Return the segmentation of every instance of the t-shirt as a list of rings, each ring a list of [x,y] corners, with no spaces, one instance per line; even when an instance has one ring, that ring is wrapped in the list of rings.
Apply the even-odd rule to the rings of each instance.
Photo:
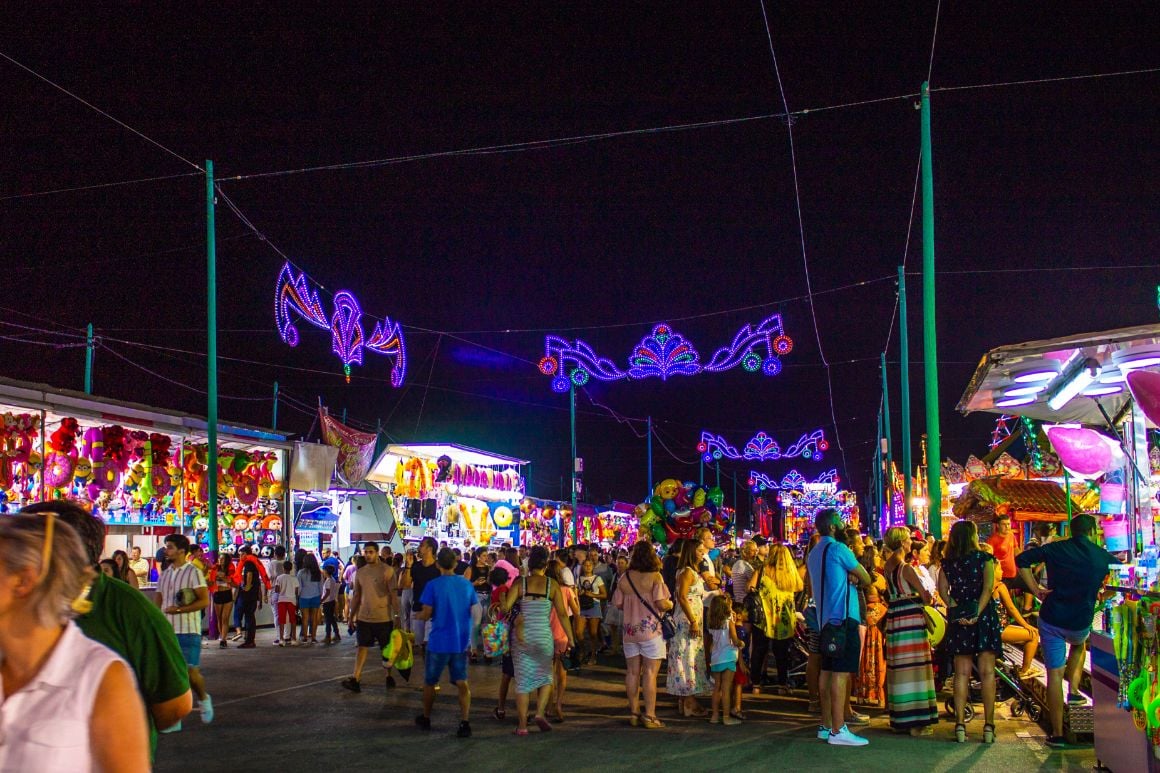
[[[840,622],[844,619],[860,620],[858,595],[849,584],[848,573],[854,571],[859,565],[851,549],[831,536],[822,537],[808,557],[807,563],[814,599],[818,612],[819,626]],[[822,598],[822,565],[823,553],[825,557],[825,599]],[[842,607],[846,604],[844,616]]]
[[[605,586],[601,577],[594,574],[589,576],[583,576],[579,578],[577,589],[589,592],[595,596],[600,595]],[[589,597],[594,603],[599,604],[597,599]]]
[[[748,592],[748,584],[755,570],[753,566],[746,560],[740,559],[732,567],[733,596],[735,601],[739,602],[743,601]]]
[[[421,597],[427,583],[441,575],[437,565],[433,562],[430,566],[426,566],[417,560],[411,567],[413,611],[421,611]]]
[[[321,599],[322,603],[326,603],[335,601],[337,596],[337,581],[328,574],[325,574],[322,583],[322,594]]]
[[[171,606],[186,606],[192,602],[192,598],[180,599],[178,595],[180,591],[188,589],[193,590],[206,587],[205,578],[193,563],[187,562],[180,566],[171,564],[162,574],[158,583],[157,590],[161,598],[160,608],[163,610]],[[193,611],[166,615],[176,634],[201,634],[201,611]]]
[[[429,622],[427,646],[431,653],[452,654],[462,653],[469,649],[472,630],[472,606],[480,602],[470,582],[460,575],[442,575],[425,583],[420,601],[423,606],[432,608],[433,615]]]
[[[163,613],[140,592],[123,583],[99,573],[94,581],[88,598],[92,605],[92,611],[76,618],[76,623],[86,636],[110,648],[128,662],[135,675],[138,688],[147,707],[180,697],[190,689],[187,666],[172,628]],[[149,717],[151,751],[156,749],[157,731]],[[93,711],[100,711],[99,704]]]
[[[297,574],[297,578],[300,590],[300,597],[304,599],[313,599],[321,596],[322,588],[322,579],[313,580],[309,569],[300,569]]]
[[[149,564],[148,560],[142,557],[135,560],[130,559],[129,564],[130,569],[137,575],[138,581],[141,585],[147,584],[149,577]]]
[[[466,571],[470,566],[469,562],[463,561],[459,561],[454,570],[454,574],[461,576],[465,575]]]
[[[242,565],[241,580],[239,584],[240,591],[239,598],[249,601],[256,601],[261,594],[262,587],[259,569],[260,565],[255,562],[247,561]]]
[[[1108,566],[1122,562],[1107,551],[1083,537],[1074,537],[1054,542],[1024,551],[1014,559],[1018,568],[1029,568],[1034,564],[1045,563],[1052,578],[1052,589],[1044,601],[1040,611],[1040,619],[1065,630],[1081,631],[1091,627],[1098,593],[1108,573]]]
[[[274,589],[278,596],[279,603],[284,603],[297,604],[298,593],[300,592],[300,585],[298,577],[293,574],[284,573],[277,576],[274,585]]]
[[[992,546],[994,556],[999,563],[1002,571],[1002,579],[1010,579],[1015,577],[1017,573],[1016,560],[1016,545],[1014,532],[1009,532],[1005,537],[995,532],[985,541]]]

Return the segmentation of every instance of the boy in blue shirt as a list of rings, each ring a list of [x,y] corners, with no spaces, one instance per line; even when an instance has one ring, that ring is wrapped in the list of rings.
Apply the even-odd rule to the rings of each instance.
[[[463,738],[472,736],[469,723],[470,693],[467,676],[467,652],[470,646],[472,622],[472,607],[480,602],[470,581],[455,572],[458,561],[453,549],[445,547],[439,551],[436,561],[441,575],[427,583],[419,600],[422,608],[417,616],[420,620],[429,621],[425,662],[425,683],[423,699],[423,713],[416,717],[415,723],[423,730],[431,729],[430,717],[435,697],[435,688],[443,671],[449,669],[451,681],[457,686],[461,717],[456,736]]]

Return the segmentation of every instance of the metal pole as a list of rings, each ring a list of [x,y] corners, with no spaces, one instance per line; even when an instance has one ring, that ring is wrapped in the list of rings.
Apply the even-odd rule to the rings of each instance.
[[[207,263],[207,331],[208,403],[207,407],[208,481],[208,545],[210,553],[217,553],[219,540],[218,515],[218,450],[217,446],[218,422],[217,321],[215,202],[213,162],[207,159],[206,166]]]
[[[921,104],[921,177],[923,196],[923,304],[924,360],[926,420],[930,462],[927,466],[927,494],[931,516],[930,520],[931,532],[936,540],[942,538],[941,500],[941,441],[940,432],[935,293],[934,205],[931,138],[930,91],[928,82],[923,82]]]
[[[273,404],[271,428],[277,430],[279,395],[279,385],[278,381],[274,381],[273,390]]]
[[[719,460],[716,464],[716,486],[719,490],[720,486],[720,475],[721,477],[720,469],[720,465]]]
[[[84,382],[84,392],[87,394],[92,394],[93,358],[94,352],[94,335],[93,326],[90,322],[87,326],[86,339],[85,373]]]
[[[648,419],[647,459],[648,465],[648,489],[646,495],[646,499],[652,496],[653,488],[653,469],[652,446],[652,420],[650,415]]]
[[[570,416],[571,438],[571,462],[572,476],[571,499],[573,511],[573,544],[579,544],[579,517],[577,505],[577,492],[576,488],[577,474],[577,450],[576,417],[575,386],[573,383],[570,387]]]
[[[902,464],[904,472],[903,483],[904,487],[903,491],[905,519],[908,526],[915,526],[915,517],[912,499],[913,468],[911,442],[909,343],[908,328],[907,299],[904,267],[898,266],[899,295],[901,371],[900,385]]]
[[[884,477],[884,490],[887,514],[892,516],[893,470],[892,443],[888,378],[884,352],[880,356],[883,398],[883,419],[886,443],[886,467]]]
[[[699,458],[699,484],[703,486],[704,482],[704,460]]]

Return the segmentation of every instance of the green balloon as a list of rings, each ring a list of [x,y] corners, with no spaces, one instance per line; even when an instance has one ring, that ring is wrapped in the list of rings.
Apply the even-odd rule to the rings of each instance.
[[[660,496],[654,495],[650,501],[650,506],[653,512],[659,517],[664,515],[664,501]]]
[[[709,500],[719,507],[723,505],[725,495],[721,488],[715,486],[709,490],[708,497]]]
[[[666,542],[667,536],[662,525],[659,522],[654,524],[651,529],[651,533],[654,540],[659,543],[663,543]]]

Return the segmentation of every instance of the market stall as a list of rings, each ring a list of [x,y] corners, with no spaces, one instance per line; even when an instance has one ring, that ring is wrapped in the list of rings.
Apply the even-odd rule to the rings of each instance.
[[[452,443],[390,444],[373,464],[367,480],[387,493],[405,542],[413,543],[428,535],[453,546],[468,549],[474,546],[514,541],[519,522],[516,514],[524,497],[525,482],[520,472],[527,461]]]

